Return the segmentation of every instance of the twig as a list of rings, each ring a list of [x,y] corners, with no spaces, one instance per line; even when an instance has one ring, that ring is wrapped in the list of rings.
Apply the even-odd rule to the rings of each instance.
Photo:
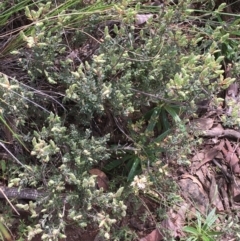
[[[233,180],[233,176],[226,171],[219,163],[216,159],[214,159],[212,160],[215,165],[222,171],[224,175],[230,179],[232,181]]]
[[[217,130],[211,129],[213,130],[208,130],[201,132],[202,137],[203,136],[212,137],[228,137],[233,138],[240,139],[240,132],[230,129],[222,130]]]
[[[115,122],[115,123],[119,129],[127,138],[133,142],[135,141],[131,138],[131,137],[127,135],[123,129],[121,127],[116,117],[113,116],[113,118]]]
[[[8,149],[1,141],[0,144],[9,154],[18,164],[25,168],[25,165],[18,160]]]
[[[165,98],[155,95],[151,94],[138,90],[134,89],[135,88],[131,88],[129,89],[133,91],[144,95],[150,97],[160,100],[164,101],[171,104],[175,104],[183,106],[187,106],[183,104],[185,103],[181,103],[173,100],[169,100]]]
[[[5,194],[3,190],[0,188],[0,191],[5,198],[12,208],[17,214],[18,215],[20,216],[19,212],[18,212],[12,204],[11,202]]]

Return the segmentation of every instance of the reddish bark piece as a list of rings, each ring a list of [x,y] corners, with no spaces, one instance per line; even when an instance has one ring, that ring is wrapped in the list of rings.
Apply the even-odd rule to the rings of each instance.
[[[233,147],[232,147],[230,142],[226,139],[226,141],[225,142],[228,149],[228,152],[234,153],[234,151]]]
[[[238,155],[239,158],[240,156],[240,147],[235,145],[236,151]]]
[[[173,236],[176,237],[181,237],[184,235],[182,231],[183,224],[184,226],[186,212],[189,211],[190,205],[191,204],[186,203],[182,203],[180,208],[179,208],[178,212],[176,212],[171,209],[167,214],[168,218],[164,220],[161,224],[161,228],[168,231],[172,232]],[[139,241],[159,241],[163,240],[164,236],[163,235],[160,231],[159,229],[155,229],[149,234],[145,237],[140,239]]]
[[[98,188],[103,188],[104,191],[107,191],[108,189],[108,178],[105,173],[98,169],[91,169],[89,172],[90,174],[98,176],[97,177],[97,184]]]
[[[232,182],[231,186],[231,190],[233,198],[234,201],[239,203],[240,201],[240,179],[237,179],[237,178],[233,181],[235,182]]]
[[[222,151],[223,152],[226,159],[226,161],[229,165],[231,169],[234,174],[239,174],[240,172],[239,160],[236,154],[235,155],[235,151],[231,145],[231,143],[227,140],[225,141],[227,148],[226,150],[223,146]]]
[[[139,241],[161,241],[163,239],[163,235],[156,229],[154,230],[149,234],[145,237],[140,239]]]
[[[223,146],[224,148],[225,143],[226,142],[222,139],[219,144],[219,146],[218,144],[215,148],[219,151],[222,151]]]

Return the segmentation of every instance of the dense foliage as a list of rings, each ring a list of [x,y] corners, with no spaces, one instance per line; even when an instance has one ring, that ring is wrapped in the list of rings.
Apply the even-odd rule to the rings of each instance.
[[[12,153],[1,160],[1,182],[9,186],[38,188],[49,193],[48,198],[23,204],[15,204],[19,208],[31,212],[31,220],[24,227],[24,232],[18,232],[20,241],[27,235],[29,241],[40,232],[42,240],[58,240],[65,237],[65,229],[68,224],[79,226],[83,229],[89,225],[99,227],[106,240],[123,240],[116,230],[122,218],[126,216],[127,204],[133,196],[137,199],[141,192],[163,203],[160,212],[164,214],[168,205],[175,205],[180,199],[173,181],[167,174],[167,163],[189,164],[187,156],[202,139],[194,139],[185,126],[189,118],[194,118],[203,101],[209,100],[213,109],[222,102],[221,91],[227,88],[236,78],[239,70],[239,58],[236,52],[238,44],[230,35],[238,35],[239,24],[235,17],[226,23],[222,15],[225,5],[210,4],[206,1],[167,1],[163,4],[152,4],[141,1],[100,1],[82,2],[72,0],[51,2],[40,0],[36,2],[26,0],[0,3],[1,15],[1,55],[2,63],[0,80],[1,140],[2,152]],[[100,168],[109,175],[112,184],[105,190],[96,186],[96,176],[89,173],[92,168]],[[10,208],[1,215],[2,222],[8,226],[12,223]],[[233,76],[224,76],[223,65],[231,61],[233,65]],[[229,125],[238,124],[239,120],[226,118],[222,120]],[[201,3],[201,10],[193,9]],[[62,198],[63,193],[67,193],[66,199]]]

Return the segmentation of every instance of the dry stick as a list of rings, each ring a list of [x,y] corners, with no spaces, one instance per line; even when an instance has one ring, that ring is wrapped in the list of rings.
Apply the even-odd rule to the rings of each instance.
[[[230,179],[232,181],[233,180],[233,176],[225,170],[222,166],[223,165],[220,165],[218,161],[215,159],[212,160],[215,165],[222,171],[224,175]]]
[[[63,105],[54,98],[51,96],[46,94],[42,91],[40,91],[23,83],[20,82],[14,78],[13,78],[9,76],[5,75],[5,76],[18,84],[19,84],[29,89],[34,90],[35,93],[40,94],[47,97],[51,99],[58,104],[66,111],[66,110]],[[58,93],[56,93],[60,95],[62,94]],[[34,104],[35,104],[35,102],[31,102]],[[0,74],[4,75],[3,73]],[[23,95],[22,97],[24,98]],[[15,93],[14,91],[13,93]],[[62,96],[64,96],[63,94]]]
[[[25,167],[25,165],[18,160],[11,152],[12,151],[9,151],[7,147],[1,142],[0,143],[0,144],[8,153],[17,163],[23,167]]]
[[[5,194],[3,190],[0,188],[0,191],[10,205],[15,212],[19,215],[20,215],[16,209],[14,207],[11,202]]]
[[[235,130],[230,129],[222,130],[217,130],[211,129],[213,130],[208,130],[201,132],[201,135],[211,137],[225,137],[223,136],[233,138],[240,139],[240,132],[239,132]]]
[[[115,123],[119,129],[127,138],[133,142],[135,141],[129,136],[125,133],[125,131],[121,128],[119,123],[116,117],[113,116]]]

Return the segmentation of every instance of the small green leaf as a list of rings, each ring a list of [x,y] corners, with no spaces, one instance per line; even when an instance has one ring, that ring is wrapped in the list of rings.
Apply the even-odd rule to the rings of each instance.
[[[120,187],[116,193],[115,196],[116,198],[120,197],[124,189],[124,187]]]
[[[170,129],[166,131],[157,137],[154,141],[156,143],[158,143],[165,139],[168,135],[169,133],[170,135],[171,130]]]
[[[110,171],[119,166],[124,162],[122,159],[116,159],[107,164],[104,168],[104,170],[109,171]]]
[[[163,108],[160,114],[160,118],[163,126],[163,131],[165,131],[169,129],[170,129],[170,125],[169,121],[167,117],[166,110],[164,109]]]
[[[217,10],[214,11],[219,12],[223,11],[226,6],[226,3],[222,3],[222,5],[221,3]]]
[[[157,107],[155,108],[154,109],[154,110],[152,114],[148,125],[145,132],[152,132],[159,118],[158,119],[161,109],[161,107]]]
[[[214,208],[208,215],[204,224],[203,229],[206,230],[211,227],[213,223],[217,220],[218,217],[215,213],[216,209]]]
[[[201,240],[206,241],[213,241],[211,238],[206,236],[207,235],[202,234],[201,236]]]
[[[130,171],[128,176],[127,181],[129,181],[133,180],[133,179],[137,172],[137,170],[140,164],[140,159],[139,158],[135,158],[135,160]]]
[[[223,232],[213,231],[208,231],[208,235],[211,236],[215,236],[223,234]]]

